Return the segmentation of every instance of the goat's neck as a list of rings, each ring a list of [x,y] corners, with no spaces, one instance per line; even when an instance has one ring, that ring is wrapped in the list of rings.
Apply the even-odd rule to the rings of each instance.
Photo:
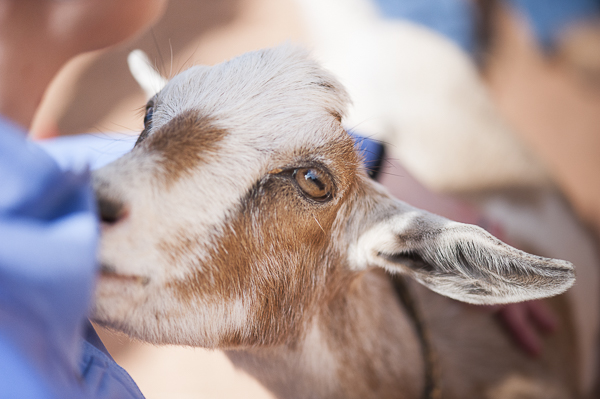
[[[369,272],[349,283],[335,294],[310,322],[305,333],[298,342],[274,347],[227,352],[233,362],[253,375],[277,397],[286,398],[400,398],[418,398],[422,393],[424,378],[420,344],[411,322],[397,300],[396,295],[387,277],[379,273]]]

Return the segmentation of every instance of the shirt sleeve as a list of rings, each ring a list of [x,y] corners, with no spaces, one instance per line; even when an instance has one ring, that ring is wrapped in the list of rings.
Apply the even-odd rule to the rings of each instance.
[[[27,140],[24,132],[0,118],[0,399],[29,398],[139,398],[143,397],[129,376],[107,354],[83,340],[97,268],[96,255],[99,230],[89,172],[86,167],[75,171],[67,167],[61,168],[58,163],[37,145]]]

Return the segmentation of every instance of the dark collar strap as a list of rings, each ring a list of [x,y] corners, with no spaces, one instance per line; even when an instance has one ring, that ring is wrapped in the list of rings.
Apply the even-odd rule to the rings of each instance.
[[[393,275],[392,279],[396,293],[409,315],[412,319],[420,342],[425,365],[425,385],[422,397],[424,399],[442,399],[440,383],[440,371],[438,365],[436,353],[431,343],[429,331],[426,327],[423,317],[413,296],[403,277],[399,275]]]
[[[351,131],[348,131],[349,135],[355,140],[355,146],[357,150],[363,158],[364,164],[367,170],[368,175],[373,179],[376,180],[380,172],[385,153],[385,148],[383,144],[376,140],[362,136]]]

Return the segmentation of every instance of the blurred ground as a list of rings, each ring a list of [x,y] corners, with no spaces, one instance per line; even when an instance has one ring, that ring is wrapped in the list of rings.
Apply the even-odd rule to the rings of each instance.
[[[303,42],[303,30],[292,0],[172,0],[166,14],[151,33],[110,51],[83,56],[71,63],[54,82],[37,117],[33,130],[37,137],[85,132],[141,131],[144,96],[127,71],[126,56],[131,49],[140,48],[147,52],[165,76],[172,76],[185,67],[198,63],[213,64],[249,50],[274,45],[288,39]],[[600,38],[594,39],[592,34],[574,35],[575,39],[567,40],[556,55],[547,56],[537,46],[524,21],[504,9],[495,18],[496,45],[489,57],[485,76],[501,112],[514,127],[524,141],[545,164],[567,197],[587,223],[600,230],[600,136],[600,70],[586,69],[583,74],[576,54],[600,53]],[[161,398],[247,398],[269,396],[259,385],[243,373],[234,370],[223,354],[197,349],[158,347],[132,342],[102,330],[101,335],[116,360],[130,372],[148,399]]]

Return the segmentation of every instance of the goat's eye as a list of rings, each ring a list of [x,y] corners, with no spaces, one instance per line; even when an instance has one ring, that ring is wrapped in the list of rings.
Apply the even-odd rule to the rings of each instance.
[[[318,169],[314,168],[300,168],[293,171],[293,176],[302,191],[311,199],[320,202],[327,201],[331,196],[333,185],[329,177],[325,173]]]
[[[146,109],[146,112],[144,118],[144,129],[147,130],[149,129],[152,121],[153,111],[153,105],[151,105],[149,104]]]
[[[146,107],[146,110],[144,118],[144,129],[141,133],[136,142],[135,145],[136,146],[144,140],[147,136],[149,132],[152,122],[153,111],[154,105],[153,100],[149,101]]]

